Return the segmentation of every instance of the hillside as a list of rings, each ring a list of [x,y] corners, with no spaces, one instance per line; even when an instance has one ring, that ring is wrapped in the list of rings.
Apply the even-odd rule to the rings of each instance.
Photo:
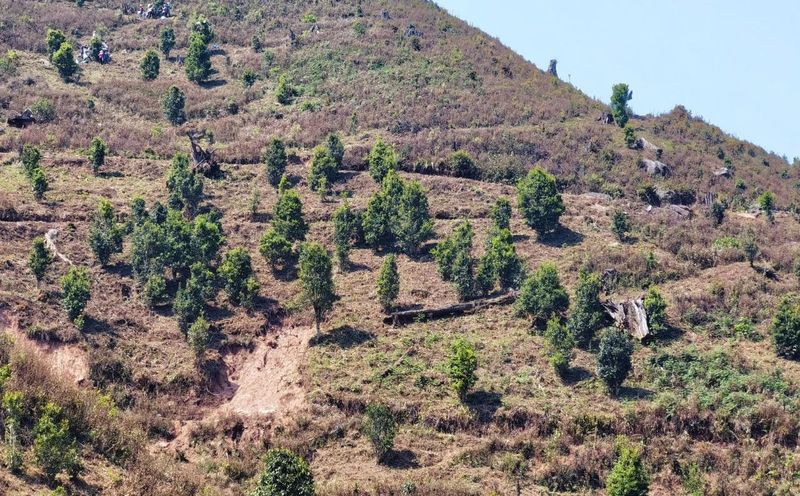
[[[0,494],[40,495],[62,484],[69,494],[154,495],[251,494],[269,448],[287,447],[309,461],[318,495],[405,494],[430,495],[517,494],[505,467],[514,456],[525,461],[524,494],[601,494],[624,439],[640,447],[652,494],[794,494],[800,491],[798,362],[777,356],[770,329],[782,296],[797,290],[800,230],[796,214],[798,171],[774,154],[730,136],[678,106],[666,115],[630,117],[634,134],[662,150],[626,145],[624,129],[603,119],[610,108],[537,68],[492,38],[426,1],[175,1],[167,19],[140,19],[134,7],[103,0],[85,2],[0,0],[0,164],[0,330],[0,392],[22,392],[23,420],[12,421],[14,407],[4,400]],[[286,143],[288,180],[300,196],[309,239],[335,250],[334,214],[343,204],[364,212],[382,186],[371,178],[366,159],[378,138],[395,148],[402,180],[419,182],[427,198],[434,233],[411,255],[397,253],[400,310],[456,304],[460,295],[438,273],[433,248],[469,219],[477,258],[493,233],[492,208],[500,197],[512,199],[512,244],[528,273],[553,262],[573,304],[582,269],[603,276],[603,301],[638,297],[654,284],[667,301],[667,331],[635,344],[631,372],[617,396],[609,395],[597,372],[598,340],[575,350],[572,363],[561,377],[553,370],[543,329],[504,305],[462,316],[395,326],[386,324],[375,286],[387,253],[356,242],[347,265],[334,264],[333,279],[339,297],[314,338],[314,317],[296,270],[273,271],[259,251],[260,237],[275,224],[279,192],[268,181],[263,155],[275,137]],[[191,231],[194,216],[219,220],[225,243],[207,266],[219,274],[225,252],[246,249],[260,289],[250,309],[239,305],[221,288],[203,303],[211,337],[199,354],[178,327],[172,301],[188,284],[188,267],[163,269],[170,301],[149,307],[133,258],[136,218],[130,202],[140,196],[155,219],[156,204],[171,205],[167,178],[174,154],[189,151],[187,133],[205,131],[222,171],[204,179],[200,204],[167,221]],[[84,468],[78,476],[48,483],[36,454],[34,426],[49,401],[61,407]],[[537,164],[554,175],[566,209],[551,236],[536,234],[517,207],[515,183]],[[71,264],[57,257],[38,284],[27,265],[32,242],[54,229],[55,246],[74,266],[87,268],[92,291],[82,329],[62,309],[62,280]],[[48,58],[47,28],[60,29],[76,48],[98,34],[111,49],[111,63],[80,63],[80,78],[64,83]],[[179,59],[187,55],[190,30],[202,14],[213,28],[210,77],[200,85],[188,81]],[[108,199],[125,241],[105,266],[97,262],[89,243],[100,199]],[[328,196],[313,190],[308,170],[329,133],[341,135],[344,161]],[[477,382],[463,399],[452,392],[447,363],[452,342],[460,336],[476,346]],[[400,427],[393,447],[379,464],[362,425],[366,408],[386,404]],[[142,80],[139,63],[166,27],[174,28],[176,44],[153,81]],[[24,144],[38,147],[49,190],[37,201],[19,157]],[[173,84],[185,93],[186,123],[170,125],[162,109],[162,97]],[[109,145],[105,164],[94,175],[85,156],[95,135]],[[36,123],[23,128],[8,127],[5,120],[30,107],[38,110]],[[452,169],[451,154],[467,151],[475,165],[465,174]],[[620,240],[611,229],[616,213],[625,212],[632,229]],[[757,206],[763,192],[775,194],[774,220]],[[707,195],[726,208],[721,223],[710,217]],[[295,91],[285,105],[275,97],[282,80]],[[9,470],[12,445],[23,453],[21,470]],[[667,174],[648,173],[646,160],[666,164]],[[745,247],[752,239],[759,248],[749,264]],[[663,198],[644,202],[648,184]],[[250,87],[241,81],[249,73],[258,76]]]

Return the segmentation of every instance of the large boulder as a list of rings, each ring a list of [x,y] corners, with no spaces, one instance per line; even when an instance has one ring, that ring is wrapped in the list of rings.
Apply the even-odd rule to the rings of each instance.
[[[666,177],[670,174],[669,166],[657,160],[643,159],[640,163],[640,167],[645,169],[646,172],[650,175],[658,175]]]

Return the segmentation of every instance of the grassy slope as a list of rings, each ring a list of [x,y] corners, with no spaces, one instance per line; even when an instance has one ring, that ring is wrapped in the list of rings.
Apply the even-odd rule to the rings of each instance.
[[[81,15],[71,3],[24,3],[0,2],[14,28],[0,35],[3,45],[25,51],[18,76],[8,78],[0,88],[4,108],[17,109],[44,95],[56,101],[59,121],[20,132],[6,128],[0,138],[6,151],[30,140],[46,147],[44,166],[52,187],[44,203],[33,202],[11,152],[0,172],[1,208],[15,208],[17,222],[1,222],[0,297],[26,327],[36,324],[73,339],[93,364],[120,361],[133,377],[105,388],[119,404],[139,415],[155,446],[171,430],[170,419],[196,419],[218,404],[192,366],[191,352],[167,312],[151,313],[139,302],[123,256],[109,271],[91,267],[94,289],[87,331],[77,337],[58,307],[57,279],[66,269],[58,263],[44,286],[49,296],[40,301],[23,265],[32,238],[52,227],[61,228],[60,248],[78,264],[92,264],[86,241],[89,216],[99,197],[108,197],[121,213],[133,195],[164,201],[165,156],[186,146],[179,129],[170,128],[159,116],[158,99],[168,85],[179,84],[188,94],[189,127],[213,129],[221,155],[231,162],[254,163],[271,135],[286,137],[302,160],[329,129],[344,131],[349,163],[355,166],[378,133],[402,148],[406,165],[441,162],[455,145],[473,152],[490,177],[496,169],[525,167],[538,158],[570,187],[564,223],[572,233],[545,245],[516,217],[517,248],[531,268],[548,259],[557,262],[566,285],[572,288],[581,264],[601,271],[614,266],[624,282],[613,291],[632,294],[648,281],[661,282],[678,334],[675,338],[637,349],[633,374],[620,402],[608,399],[594,376],[594,356],[579,351],[569,382],[558,381],[542,353],[543,341],[504,308],[467,317],[394,329],[381,325],[373,288],[380,257],[363,249],[352,254],[358,268],[335,275],[342,298],[328,323],[328,337],[310,351],[305,375],[312,410],[295,416],[271,434],[235,442],[228,438],[223,421],[199,428],[180,468],[215,492],[234,494],[258,466],[252,455],[265,442],[289,445],[309,456],[322,492],[337,494],[359,487],[395,487],[410,479],[433,493],[509,491],[497,462],[505,451],[522,451],[530,458],[532,480],[541,486],[589,491],[598,486],[612,462],[615,434],[647,439],[646,456],[656,489],[679,492],[681,470],[694,461],[705,471],[709,490],[749,493],[788,490],[796,483],[796,422],[789,413],[696,408],[691,397],[674,410],[663,410],[670,393],[654,383],[644,362],[658,352],[707,351],[721,346],[759,372],[782,368],[792,391],[800,373],[796,364],[775,359],[768,342],[714,337],[707,324],[686,316],[727,313],[753,319],[762,335],[778,296],[795,287],[790,268],[799,233],[795,220],[780,214],[776,224],[733,215],[717,230],[701,214],[685,221],[661,209],[647,215],[631,193],[645,178],[635,165],[642,153],[623,149],[621,131],[594,121],[602,107],[562,82],[552,80],[493,41],[430,5],[406,2],[364,4],[365,19],[350,17],[354,5],[318,6],[302,2],[241,3],[244,20],[218,14],[196,2],[177,6],[186,15],[196,8],[210,16],[226,54],[212,59],[222,85],[202,89],[187,83],[174,63],[162,63],[162,77],[150,84],[136,79],[141,50],[154,45],[160,21],[137,23],[96,2]],[[665,182],[736,193],[731,180],[715,184],[708,173],[722,164],[716,149],[721,146],[748,186],[741,203],[748,203],[760,188],[775,190],[782,205],[791,203],[795,171],[780,179],[785,163],[677,111],[665,116],[633,121],[639,132],[665,148],[664,159],[676,172]],[[219,329],[221,352],[296,325],[310,325],[310,315],[294,306],[297,283],[275,279],[258,256],[254,258],[264,298],[250,316],[230,307],[220,295],[212,315]],[[221,209],[229,247],[244,246],[255,256],[258,238],[268,225],[268,215],[249,218],[246,202],[254,186],[262,191],[261,213],[270,212],[275,197],[258,166],[228,164],[225,179],[207,182],[208,202]],[[411,175],[429,190],[439,240],[463,217],[476,225],[476,246],[482,245],[490,206],[499,195],[513,196],[513,188],[497,184],[427,175]],[[98,25],[108,26],[115,64],[87,66],[80,85],[63,85],[32,50],[41,49],[45,25],[80,31],[83,42]],[[376,465],[354,414],[371,401],[385,401],[405,419],[390,466]],[[479,380],[469,408],[458,405],[447,386],[441,363],[453,336],[462,334],[479,345]],[[244,67],[261,68],[260,59],[247,46],[254,32],[276,56],[276,65],[305,91],[292,107],[277,106],[271,94],[274,76],[245,91],[235,78]],[[455,293],[439,279],[429,258],[400,257],[401,303],[431,305],[455,300]],[[777,268],[779,280],[770,281],[740,262],[711,255],[713,239],[754,228],[764,250],[760,263]],[[340,201],[323,202],[300,184],[312,238],[331,242],[330,216]],[[106,175],[92,177],[78,151],[97,132],[113,146]],[[637,225],[634,242],[620,246],[608,232],[612,209],[627,208]],[[588,188],[587,171],[625,188],[629,198],[612,202],[578,194]],[[336,189],[353,193],[352,204],[363,207],[375,186],[365,173],[350,173]],[[123,493],[100,458],[89,458],[87,487]],[[422,51],[415,53],[402,33],[410,23],[422,31]],[[14,491],[33,493],[35,470],[29,483],[1,474]],[[311,33],[298,19],[309,10],[318,14],[320,31]],[[747,433],[749,422],[777,418],[764,435]],[[286,24],[302,35],[299,49],[289,50]],[[221,110],[230,99],[240,102],[241,114],[227,117]],[[659,267],[648,271],[644,257],[653,250]],[[180,41],[186,37],[185,20],[174,19]],[[612,167],[599,157],[612,149],[618,158]],[[725,298],[711,297],[714,282],[725,287]],[[750,388],[762,406],[772,395]],[[369,27],[361,38],[352,29],[354,21]],[[304,177],[306,166],[297,163],[290,172]],[[301,111],[304,101],[320,106],[318,111]],[[358,120],[357,133],[348,132],[353,112]],[[93,112],[85,107],[90,96],[97,103]],[[379,16],[384,7],[391,13],[389,22]]]

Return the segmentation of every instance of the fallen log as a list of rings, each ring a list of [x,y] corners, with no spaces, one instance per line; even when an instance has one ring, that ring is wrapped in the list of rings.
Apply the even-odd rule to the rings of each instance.
[[[495,306],[511,304],[515,301],[518,293],[513,291],[497,297],[476,300],[443,307],[400,311],[392,313],[384,318],[383,323],[393,325],[403,325],[411,322],[426,321],[449,317],[462,315],[475,312],[491,306]]]
[[[75,264],[65,255],[58,250],[55,243],[55,238],[58,233],[58,229],[49,229],[45,235],[45,244],[48,249],[56,256],[71,266]]]

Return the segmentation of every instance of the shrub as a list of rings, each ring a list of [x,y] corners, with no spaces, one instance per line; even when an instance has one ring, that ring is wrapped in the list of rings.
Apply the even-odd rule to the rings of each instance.
[[[258,76],[256,72],[249,68],[246,68],[242,73],[240,79],[242,84],[245,88],[249,88],[253,86],[257,80]]]
[[[400,286],[400,280],[395,255],[390,254],[385,257],[382,265],[377,282],[377,290],[379,301],[386,312],[390,312],[399,294]]]
[[[72,45],[65,41],[56,52],[51,57],[51,62],[58,72],[64,82],[68,82],[79,73],[79,66],[75,60]]]
[[[54,261],[49,249],[45,245],[44,238],[38,237],[34,239],[28,261],[28,266],[36,279],[37,287],[44,276],[47,269]]]
[[[211,25],[205,17],[201,16],[193,23],[191,30],[193,35],[197,35],[201,41],[205,44],[211,43],[215,39],[215,34]]]
[[[752,231],[749,231],[744,237],[742,241],[742,248],[748,261],[750,266],[754,268],[754,263],[757,256],[759,252],[759,247],[756,240],[755,235]]]
[[[393,249],[397,243],[399,210],[404,188],[404,184],[395,171],[391,170],[384,178],[380,190],[370,198],[363,219],[363,228],[366,244],[376,250],[380,249],[389,250]]]
[[[606,320],[605,313],[599,298],[602,287],[600,279],[596,274],[581,271],[578,283],[575,290],[574,307],[567,322],[567,327],[579,346],[585,347],[593,338],[595,334],[604,324]]]
[[[34,456],[37,463],[41,468],[46,479],[52,482],[60,472],[66,472],[71,476],[77,475],[82,469],[75,442],[69,431],[69,424],[60,407],[48,402],[44,407],[42,413],[33,430],[34,440]]]
[[[312,159],[309,174],[309,187],[314,191],[318,191],[322,190],[323,182],[329,185],[335,181],[338,171],[336,161],[330,155],[326,147],[321,145],[314,148],[312,155]]]
[[[301,19],[303,23],[313,24],[317,22],[317,17],[312,13],[307,13],[303,15]]]
[[[260,241],[259,246],[259,251],[270,266],[273,271],[287,268],[291,263],[293,259],[292,246],[291,242],[273,228],[265,232]]]
[[[178,289],[175,295],[172,309],[177,321],[179,330],[185,334],[190,327],[203,313],[205,306],[200,287],[194,284],[187,283],[184,287]]]
[[[619,456],[608,476],[606,480],[606,489],[608,496],[647,496],[649,489],[649,482],[647,474],[643,466],[640,455],[638,450],[627,446],[623,446]]]
[[[414,255],[418,252],[420,244],[431,237],[433,233],[433,222],[430,215],[427,196],[418,182],[414,181],[403,182],[403,188],[398,207],[397,222],[392,224],[396,227],[395,236],[399,246],[404,252],[410,255]]]
[[[253,51],[257,53],[261,51],[263,47],[262,43],[260,39],[257,35],[253,35],[251,39],[251,47]]]
[[[193,33],[190,37],[188,51],[184,63],[185,72],[188,80],[198,84],[208,79],[211,72],[211,65],[210,54],[207,47],[207,43],[201,35],[197,33]]]
[[[248,282],[251,278],[255,280],[254,278],[250,255],[244,248],[234,248],[226,253],[223,261],[218,270],[218,273],[222,278],[224,282],[224,288],[231,303],[238,306],[249,301],[252,302],[254,289],[259,289]]]
[[[458,150],[453,153],[449,158],[448,162],[451,174],[456,177],[471,178],[475,178],[478,172],[473,159],[468,153]]]
[[[141,224],[134,227],[131,237],[131,245],[130,262],[133,274],[140,283],[145,282],[149,277],[163,273],[169,257],[169,243],[160,225],[148,219]]]
[[[304,243],[301,249],[299,265],[299,275],[304,299],[312,305],[315,314],[316,336],[320,336],[320,323],[331,309],[337,297],[333,280],[331,259],[323,246],[315,242]]]
[[[771,333],[773,337],[776,353],[780,356],[791,359],[796,360],[800,359],[800,307],[793,296],[785,296],[781,302],[773,320],[771,326]]]
[[[147,305],[152,308],[166,302],[168,298],[166,281],[164,277],[160,275],[153,275],[148,278],[143,289],[143,297]]]
[[[522,281],[523,275],[523,263],[516,252],[511,233],[507,228],[497,230],[490,240],[487,252],[488,261],[491,265],[493,274],[499,281],[500,287],[504,289],[514,288],[518,288]],[[492,287],[494,282],[492,278]]]
[[[150,81],[155,79],[158,77],[160,69],[160,61],[157,53],[153,50],[147,50],[140,63],[140,69],[143,80]]]
[[[195,212],[199,203],[203,197],[203,177],[189,167],[189,156],[184,153],[176,153],[173,157],[170,169],[168,172],[166,183],[169,196],[169,204],[170,208],[179,209],[185,209],[191,216]]]
[[[46,43],[48,51],[48,55],[52,58],[53,54],[67,41],[65,35],[60,30],[49,28],[46,34]]]
[[[366,408],[363,423],[363,430],[365,434],[369,439],[372,445],[378,460],[381,461],[392,449],[394,445],[394,440],[398,430],[398,426],[391,411],[385,405],[375,404],[371,404]]]
[[[628,215],[624,212],[620,210],[615,210],[612,216],[612,223],[611,230],[620,242],[626,241],[630,228],[630,223]]]
[[[767,191],[758,196],[758,201],[760,209],[764,212],[770,222],[774,222],[775,196],[771,192]]]
[[[709,208],[709,216],[712,220],[715,226],[719,225],[723,222],[725,213],[725,205],[717,201],[713,201]]]
[[[265,469],[257,476],[256,488],[251,496],[314,496],[314,486],[312,473],[307,463],[301,458],[288,450],[282,449],[270,449],[265,456]]]
[[[661,201],[658,195],[656,188],[653,184],[646,184],[638,189],[637,193],[639,197],[642,201],[651,205],[656,206],[660,205]]]
[[[392,146],[388,145],[379,137],[369,153],[367,157],[367,163],[369,168],[369,172],[374,181],[381,184],[390,170],[394,170],[397,166],[398,162],[397,154]]]
[[[304,219],[300,197],[294,189],[288,189],[279,194],[279,198],[274,208],[273,219],[273,227],[275,231],[283,236],[291,242],[304,240],[308,231],[308,227]]]
[[[45,192],[49,189],[49,185],[46,177],[44,173],[39,166],[32,171],[30,179],[31,187],[34,197],[37,201],[41,201],[44,197]]]
[[[107,264],[112,254],[122,252],[123,236],[122,229],[117,225],[112,205],[107,199],[103,198],[99,202],[98,208],[93,218],[90,231],[89,243],[96,260],[103,266]]]
[[[270,185],[277,187],[280,181],[283,176],[288,163],[288,159],[286,153],[284,143],[279,139],[273,138],[267,148],[264,158],[267,178]]]
[[[624,332],[614,328],[608,328],[602,333],[597,358],[597,374],[604,382],[613,396],[617,395],[620,386],[627,376],[631,369],[631,356],[633,352],[633,345],[630,339]]]
[[[100,168],[104,165],[106,156],[108,152],[108,148],[105,142],[100,137],[94,137],[88,150],[87,155],[92,172],[92,173],[96,175]]]
[[[477,368],[477,359],[474,348],[471,344],[461,338],[457,338],[452,344],[448,364],[448,374],[450,378],[451,385],[461,401],[465,400],[467,392],[474,386],[477,379],[475,372]]]
[[[360,220],[358,215],[351,207],[348,203],[344,203],[335,211],[333,217],[335,254],[339,263],[340,267],[346,267],[351,244],[357,235]]]
[[[189,345],[198,357],[203,355],[209,345],[211,338],[210,329],[210,325],[203,315],[200,315],[189,328],[187,335]]]
[[[493,223],[494,229],[510,229],[510,222],[512,215],[512,208],[511,203],[506,197],[500,197],[491,209],[491,216]]]
[[[545,333],[545,338],[547,342],[547,351],[551,365],[553,366],[558,375],[562,376],[568,371],[571,360],[574,354],[573,349],[575,345],[574,339],[570,331],[555,318],[552,318],[548,321]]]
[[[663,297],[656,287],[650,287],[643,301],[643,306],[647,316],[647,321],[649,330],[653,335],[657,337],[665,332],[667,328],[666,311],[667,305]]]
[[[611,103],[612,116],[616,124],[620,127],[624,127],[628,121],[630,112],[627,105],[632,98],[632,93],[626,83],[620,83],[613,86],[612,90]]]
[[[169,58],[169,55],[172,49],[175,45],[176,41],[175,33],[173,28],[168,26],[163,29],[160,33],[159,44],[159,48],[162,54],[167,58]]]
[[[624,133],[624,140],[627,147],[632,149],[637,147],[638,140],[635,134],[633,127],[629,124],[625,124],[623,129]]]
[[[213,262],[217,255],[220,247],[225,243],[225,239],[219,219],[212,213],[205,213],[197,216],[191,224],[191,231],[190,254],[194,260],[201,262],[205,265],[209,265]]]
[[[518,206],[529,227],[533,228],[540,235],[549,234],[557,228],[560,216],[564,213],[565,209],[561,196],[557,189],[555,177],[539,167],[535,167],[517,184]]]
[[[518,298],[515,304],[516,313],[521,316],[532,316],[535,323],[543,323],[567,310],[569,303],[569,296],[561,285],[556,265],[549,263],[543,263],[533,275],[528,276],[522,284]]]
[[[91,60],[98,62],[100,61],[100,53],[103,49],[103,40],[95,33],[92,37],[90,41],[89,46],[90,56]]]
[[[290,105],[296,95],[295,89],[289,83],[286,75],[283,74],[279,76],[275,89],[275,96],[278,103],[282,105]]]
[[[57,115],[55,107],[52,101],[46,98],[38,98],[31,107],[31,111],[37,122],[45,123],[54,121],[56,119]]]
[[[466,219],[458,225],[453,233],[435,247],[432,252],[437,265],[437,269],[443,280],[448,282],[452,282],[452,272],[454,261],[458,253],[465,251],[470,252],[472,248],[474,234],[471,224]]]
[[[62,306],[66,312],[69,319],[77,324],[81,323],[82,314],[91,295],[91,287],[88,273],[85,268],[81,268],[72,266],[61,280],[62,290]]]
[[[185,95],[180,89],[173,85],[167,91],[162,100],[162,107],[164,115],[169,122],[173,125],[179,125],[186,121],[186,115],[184,110],[185,102]]]
[[[41,154],[39,150],[36,146],[29,144],[25,144],[20,157],[25,175],[30,179],[34,170],[38,168],[41,158]]]
[[[327,137],[325,143],[329,156],[335,161],[337,168],[343,167],[344,145],[339,135],[335,133],[330,133]]]

